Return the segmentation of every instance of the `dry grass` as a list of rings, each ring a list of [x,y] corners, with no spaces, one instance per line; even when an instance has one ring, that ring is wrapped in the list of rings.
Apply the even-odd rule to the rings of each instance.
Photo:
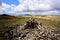
[[[29,20],[30,16],[14,16],[16,17],[12,16],[0,16],[0,31],[4,31],[7,30],[10,26],[14,27],[12,26],[16,27],[14,26],[22,24],[26,23],[27,20]],[[40,24],[41,22],[43,26],[48,26],[51,27],[49,26],[54,27],[59,27],[60,29],[60,16],[33,16],[33,18],[35,18]],[[1,37],[0,40],[2,40]]]

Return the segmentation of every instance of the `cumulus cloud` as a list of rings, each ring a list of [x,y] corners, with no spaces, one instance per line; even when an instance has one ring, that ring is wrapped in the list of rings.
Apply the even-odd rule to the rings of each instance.
[[[0,14],[8,14],[12,15],[15,14],[14,9],[13,11],[14,7],[17,7],[13,4],[11,5],[5,4],[7,3],[2,3],[2,5],[0,7]]]
[[[25,14],[38,15],[60,15],[60,7],[59,3],[60,5],[60,0],[17,0],[21,3],[17,6],[13,5],[14,4],[10,5],[6,4],[3,3],[4,7],[3,5],[4,8],[2,8],[4,11],[5,9],[11,11],[8,13],[15,13],[17,15],[21,14]],[[6,8],[6,6],[7,6],[7,7]]]
[[[27,7],[31,10],[47,10],[56,9],[60,9],[60,5],[58,4],[60,4],[60,0],[19,0],[19,1],[21,4],[22,6],[23,4],[26,9]]]
[[[0,10],[4,10],[10,7],[10,5],[3,3],[2,4],[0,7]]]
[[[57,0],[19,0],[20,3],[14,10],[18,12],[18,11],[22,11],[22,13],[26,13],[36,15],[36,14],[45,15],[60,15],[60,7],[59,3],[60,5],[60,0],[55,1]]]
[[[19,4],[24,6],[25,7],[23,8],[27,8],[31,10],[49,10],[53,8],[53,7],[50,0],[20,0],[18,1],[22,4]],[[25,10],[26,9],[24,9],[24,10]]]

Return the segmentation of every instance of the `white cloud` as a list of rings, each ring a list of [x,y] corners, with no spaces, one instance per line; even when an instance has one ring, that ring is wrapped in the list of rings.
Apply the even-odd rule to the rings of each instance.
[[[55,15],[59,15],[60,13],[60,11],[59,13],[60,9],[60,5],[58,4],[60,4],[60,0],[19,0],[20,4],[21,5],[18,5],[17,9],[16,7],[17,11],[18,11],[31,10],[44,10],[42,12],[38,13],[33,12],[33,14],[37,14],[48,15],[53,15],[57,14]],[[56,10],[58,10],[59,9],[59,11]],[[47,12],[44,12],[45,11]],[[55,14],[54,14],[54,13],[55,13]]]
[[[60,5],[59,4],[60,4],[60,0],[19,0],[20,4],[18,6],[15,6],[13,3],[12,5],[8,5],[8,4],[2,3],[2,8],[0,8],[0,10],[2,9],[2,10],[5,10],[6,12],[14,14],[14,15],[23,14],[25,13],[25,14],[33,14],[33,15],[40,14],[40,15],[60,15]],[[33,11],[38,11],[38,12],[33,12]],[[9,12],[8,11],[9,11]],[[26,11],[26,12],[25,12]],[[29,11],[30,11],[30,12]],[[39,12],[40,11],[40,12]]]
[[[10,5],[4,3],[3,2],[1,7],[0,5],[0,10],[4,10],[10,7]]]
[[[1,3],[3,4],[0,6],[0,14],[5,14],[3,13],[8,14],[15,14],[14,10],[13,10],[15,6],[16,5],[11,4],[13,5],[9,5],[5,3]]]
[[[43,10],[47,10],[56,9],[60,9],[60,5],[58,4],[60,4],[60,0],[20,0],[18,1],[22,4],[20,5],[24,5],[25,9],[27,7],[29,7],[29,9],[34,10],[38,9]]]
[[[49,0],[19,0],[21,4],[19,5],[24,5],[24,8],[28,8],[27,7],[31,10],[49,10],[53,9],[53,7],[51,3],[53,3]]]

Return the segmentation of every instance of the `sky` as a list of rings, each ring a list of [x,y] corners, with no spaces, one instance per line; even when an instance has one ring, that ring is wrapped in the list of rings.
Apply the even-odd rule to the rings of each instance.
[[[18,0],[3,0],[3,4],[4,3],[11,5],[13,4],[17,6],[19,4]]]
[[[59,3],[60,5],[60,0],[2,0],[2,6],[1,4],[0,7],[0,14],[4,14],[5,12],[5,14],[16,15],[25,14],[38,15],[60,15],[60,7]],[[1,1],[1,0],[0,0],[0,1]]]

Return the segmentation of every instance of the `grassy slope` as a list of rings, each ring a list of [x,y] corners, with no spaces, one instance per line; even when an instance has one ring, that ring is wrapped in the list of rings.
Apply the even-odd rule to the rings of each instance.
[[[13,26],[18,24],[21,25],[19,24],[23,24],[31,17],[25,17],[19,16],[15,17],[11,16],[0,16],[0,27],[1,25],[6,26]],[[44,25],[52,26],[52,27],[56,26],[54,27],[60,27],[60,16],[48,16],[42,17],[40,16],[36,17],[38,16],[34,17],[36,20]]]
[[[11,26],[13,26],[23,24],[28,20],[29,20],[30,17],[25,17],[19,16],[15,17],[11,16],[0,16],[0,31],[5,31],[6,30]],[[43,27],[45,25],[55,27],[60,27],[60,16],[43,16],[45,17],[39,16],[35,16],[34,18],[39,22],[43,24]],[[2,40],[1,38],[0,40]]]
[[[39,17],[39,19],[38,18],[39,22],[42,22],[42,24],[48,25],[48,26],[52,26],[52,27],[60,27],[60,16],[45,16],[45,17]],[[40,19],[40,20],[39,19]]]

